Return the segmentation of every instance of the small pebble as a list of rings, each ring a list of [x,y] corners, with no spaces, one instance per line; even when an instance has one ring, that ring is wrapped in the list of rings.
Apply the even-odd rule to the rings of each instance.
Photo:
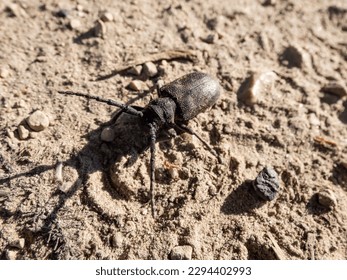
[[[212,186],[209,186],[208,192],[210,196],[215,196],[217,193],[217,189],[214,185],[210,185]]]
[[[95,23],[94,28],[94,35],[97,37],[104,38],[106,34],[106,30],[107,31],[105,23],[101,20],[97,20]]]
[[[330,208],[334,208],[337,204],[337,202],[335,194],[330,190],[326,189],[327,190],[320,191],[318,194],[318,200],[319,204],[325,207]]]
[[[270,71],[266,71],[268,72],[260,73],[252,73],[245,82],[244,87],[244,88],[241,93],[240,98],[242,100],[248,105],[252,105],[261,101],[261,97],[266,94],[271,94],[273,88],[274,82],[277,76],[274,72]]]
[[[140,80],[134,80],[129,83],[128,88],[130,88],[132,90],[136,91],[140,91],[147,90],[148,89],[147,84]]]
[[[124,240],[122,233],[120,232],[116,232],[116,233],[112,235],[111,242],[112,246],[116,248],[121,248],[123,244],[123,238]]]
[[[105,22],[112,22],[114,19],[113,15],[111,14],[113,13],[107,12],[106,11],[104,12],[100,15],[100,19]]]
[[[169,171],[171,178],[171,179],[175,181],[179,179],[179,174],[177,169],[175,168],[170,168]]]
[[[173,248],[170,254],[170,259],[173,260],[191,260],[192,256],[192,247],[188,245],[184,245],[186,246],[178,246]]]
[[[308,117],[309,121],[312,126],[320,126],[320,121],[317,117],[315,113],[310,113]]]
[[[114,129],[110,127],[107,127],[103,129],[101,133],[101,140],[107,142],[112,142],[115,138],[115,133]]]
[[[9,67],[2,66],[0,69],[0,77],[4,79],[8,78],[10,74],[10,72],[8,68]]]
[[[276,195],[279,190],[279,183],[278,176],[275,170],[274,170],[270,167],[265,167],[258,175],[254,181],[253,180],[253,185],[254,189],[258,195],[260,197],[264,200],[270,201],[274,199]]]
[[[26,129],[25,126],[21,125],[18,128],[18,134],[20,139],[23,140],[24,140],[28,138],[30,134],[29,130]]]
[[[138,66],[133,66],[130,68],[129,68],[127,72],[130,74],[138,76],[141,74],[142,70],[142,65],[136,65]]]
[[[6,250],[6,259],[9,260],[16,260],[17,253],[14,251],[10,250]]]
[[[333,82],[329,83],[323,87],[322,87],[321,91],[332,94],[338,97],[342,97],[341,98],[347,95],[347,93],[346,88],[342,85],[336,82]]]
[[[58,188],[61,192],[65,193],[69,192],[69,191],[71,188],[72,187],[72,183],[70,182],[65,182],[61,183],[58,187]]]
[[[14,108],[25,108],[27,107],[27,103],[22,99],[20,100],[14,104]]]
[[[23,249],[25,245],[25,240],[24,238],[20,238],[20,239],[14,241],[9,244],[11,245],[9,246],[14,247],[18,249]]]
[[[58,163],[55,170],[55,181],[59,183],[62,183],[63,181],[63,176],[62,174],[63,170],[63,166],[62,162],[58,162]]]
[[[143,70],[146,76],[149,77],[153,77],[157,75],[158,74],[158,70],[156,66],[153,62],[147,62],[143,64]]]
[[[27,122],[30,128],[35,131],[38,132],[43,130],[49,126],[49,120],[48,118],[42,111],[38,110],[33,113],[27,118]]]
[[[71,19],[69,23],[70,28],[72,29],[76,29],[80,28],[81,24],[81,22],[77,19]]]

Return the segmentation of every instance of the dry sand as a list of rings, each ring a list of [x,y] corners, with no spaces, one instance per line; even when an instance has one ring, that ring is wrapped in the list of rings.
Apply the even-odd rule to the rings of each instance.
[[[0,4],[0,250],[2,259],[167,259],[175,257],[198,259],[347,259],[347,128],[347,101],[346,92],[347,70],[347,1],[255,1],[203,0],[179,1],[67,1],[19,1],[3,0]],[[149,202],[149,150],[141,151],[147,144],[147,134],[136,118],[123,115],[115,121],[116,108],[83,98],[59,95],[57,90],[73,90],[142,106],[157,97],[154,87],[159,80],[168,83],[181,76],[194,71],[203,71],[217,78],[223,89],[221,97],[213,107],[190,121],[189,125],[212,145],[223,160],[222,164],[194,137],[183,134],[169,141],[157,143],[156,196],[157,219],[152,219]],[[257,197],[252,188],[252,181],[265,166],[273,166],[279,175],[280,191],[274,200],[267,202]],[[159,71],[153,78],[144,73],[137,75],[140,68],[126,69],[151,60]],[[103,135],[115,141],[102,142],[100,133],[108,126],[111,133]],[[132,80],[140,80],[138,92],[127,87]],[[32,129],[26,119],[38,110],[44,112],[32,120]],[[253,82],[254,98],[244,98]]]

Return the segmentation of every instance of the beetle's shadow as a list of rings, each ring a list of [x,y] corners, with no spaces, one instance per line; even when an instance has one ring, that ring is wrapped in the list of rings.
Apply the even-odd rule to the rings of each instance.
[[[44,236],[49,234],[53,229],[56,223],[58,213],[69,199],[74,196],[79,189],[85,186],[91,174],[100,170],[103,175],[102,181],[105,190],[109,192],[110,196],[114,199],[124,199],[124,196],[118,193],[115,187],[109,184],[110,180],[108,180],[110,166],[124,157],[129,157],[135,146],[137,154],[141,154],[147,150],[148,146],[148,139],[146,130],[139,117],[123,113],[119,110],[110,120],[102,124],[96,129],[81,137],[88,139],[87,144],[78,152],[70,156],[70,158],[62,162],[64,167],[70,166],[78,172],[78,178],[67,192],[58,191],[58,183],[52,183],[52,187],[57,189],[48,200],[56,201],[58,195],[58,202],[54,202],[54,207],[50,210],[45,209],[46,217],[43,221],[43,225],[39,230],[35,232],[35,236]],[[50,165],[39,165],[25,172],[15,174],[4,178],[0,178],[0,185],[5,186],[10,186],[12,180],[41,174],[48,171],[54,171],[57,165],[57,164]],[[102,130],[106,127],[111,127],[117,124],[123,128],[115,132],[116,143],[112,142],[108,143],[102,141],[100,137]],[[18,210],[10,214],[5,211],[0,211],[0,217],[5,220],[11,217],[14,217],[19,220],[23,214]],[[139,130],[135,133],[128,127],[129,121],[134,121]],[[92,199],[88,199],[84,202],[94,209],[98,209],[98,205],[90,205],[94,203]],[[104,180],[108,181],[107,184]],[[137,136],[142,135],[142,137]]]

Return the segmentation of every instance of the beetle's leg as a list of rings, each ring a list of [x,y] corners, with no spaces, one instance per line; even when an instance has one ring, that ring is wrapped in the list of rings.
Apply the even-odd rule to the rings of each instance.
[[[187,125],[183,124],[179,124],[173,123],[175,124],[172,124],[174,128],[177,128],[181,130],[197,137],[205,146],[217,159],[219,163],[222,163],[222,161],[220,157],[212,147],[203,139],[195,132],[189,127]]]
[[[141,117],[143,117],[143,113],[142,112],[137,110],[134,108],[123,103],[122,103],[109,99],[102,98],[98,96],[93,96],[88,94],[76,92],[68,91],[58,91],[58,93],[66,95],[70,95],[84,97],[88,99],[92,99],[102,103],[105,103],[109,105],[118,107],[120,108],[125,112],[129,114],[134,115]]]
[[[155,125],[153,124],[149,124],[150,128],[150,154],[151,152],[150,159],[150,189],[151,209],[153,218],[155,218],[155,198],[154,194],[155,174],[155,156],[156,148],[155,146],[157,129]]]

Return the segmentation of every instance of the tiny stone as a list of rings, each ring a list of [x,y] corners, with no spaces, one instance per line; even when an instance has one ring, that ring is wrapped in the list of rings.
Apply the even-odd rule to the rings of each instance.
[[[278,176],[275,170],[270,167],[265,167],[258,175],[254,181],[253,180],[253,185],[254,189],[258,195],[260,197],[264,200],[270,201],[274,199],[276,195],[279,190],[279,185]]]
[[[8,67],[7,67],[4,66],[0,68],[0,77],[5,79],[9,76],[10,72],[8,68]]]
[[[7,250],[6,253],[6,259],[9,260],[16,260],[16,256],[17,256],[16,252],[11,250]]]
[[[111,242],[112,246],[116,248],[118,248],[122,247],[123,243],[123,237],[122,233],[118,232],[116,232],[116,233],[112,235]]]
[[[23,249],[25,245],[25,240],[24,238],[20,238],[20,239],[14,241],[10,243],[10,246],[13,247],[20,249]]]
[[[63,166],[62,162],[58,162],[58,163],[55,170],[55,181],[59,183],[62,183],[63,181]]]
[[[65,182],[61,183],[58,187],[58,188],[61,192],[66,193],[70,190],[72,186],[71,182]]]
[[[143,81],[139,80],[134,80],[130,82],[128,86],[131,90],[138,91],[142,91],[148,89],[146,84]]]
[[[336,82],[333,82],[329,83],[323,87],[322,87],[321,91],[332,94],[336,96],[341,97],[341,98],[347,95],[347,93],[346,88],[342,85]]]
[[[101,20],[97,20],[95,23],[94,30],[94,34],[97,38],[98,37],[104,38],[106,34],[106,30],[107,31],[105,23]]]
[[[81,22],[77,19],[71,19],[69,23],[70,28],[73,29],[77,29],[81,26]]]
[[[28,138],[30,133],[29,130],[28,130],[22,125],[21,124],[18,128],[18,134],[20,139],[23,140],[27,139]]]
[[[81,5],[77,5],[76,8],[76,10],[82,12],[83,10],[83,6]]]
[[[327,189],[318,193],[318,202],[323,206],[328,208],[332,208],[336,206],[337,204],[337,202],[335,194],[330,190],[327,190]]]
[[[49,120],[48,118],[42,111],[38,110],[33,113],[27,118],[27,122],[30,128],[35,131],[38,132],[43,130],[49,126]]]
[[[107,127],[103,129],[101,133],[101,140],[107,142],[112,142],[115,138],[115,133],[114,129],[110,127]]]
[[[215,186],[213,185],[211,186],[209,186],[208,192],[210,196],[215,196],[217,194],[217,190]]]
[[[232,132],[232,128],[230,124],[225,124],[223,127],[223,132],[227,134],[231,134]]]
[[[170,168],[169,171],[170,175],[172,180],[178,180],[179,178],[179,174],[177,169],[175,168]]]
[[[15,103],[14,106],[16,108],[26,108],[27,106],[26,102],[22,99],[20,101]]]
[[[241,93],[240,98],[242,100],[248,105],[252,105],[261,101],[261,97],[262,97],[266,94],[271,94],[272,92],[274,82],[277,76],[274,72],[270,71],[262,73],[252,73],[250,77],[246,80],[244,84],[244,88]]]
[[[104,12],[100,15],[100,19],[105,22],[112,22],[114,19],[113,15],[111,14],[113,13],[108,12]]]
[[[156,74],[157,76],[158,70],[156,66],[153,62],[147,62],[143,64],[143,70],[146,76],[150,77],[154,77]]]
[[[310,113],[308,118],[311,125],[314,126],[318,126],[320,125],[320,121],[314,113]]]
[[[156,86],[158,89],[159,89],[164,86],[164,81],[160,79],[160,80],[157,81]]]
[[[142,69],[142,65],[138,65],[136,66],[132,66],[134,67],[129,68],[127,72],[130,74],[138,76],[141,74]]]
[[[173,248],[170,254],[170,259],[173,260],[191,260],[192,256],[192,247],[188,245],[184,245],[186,246],[177,246]]]

